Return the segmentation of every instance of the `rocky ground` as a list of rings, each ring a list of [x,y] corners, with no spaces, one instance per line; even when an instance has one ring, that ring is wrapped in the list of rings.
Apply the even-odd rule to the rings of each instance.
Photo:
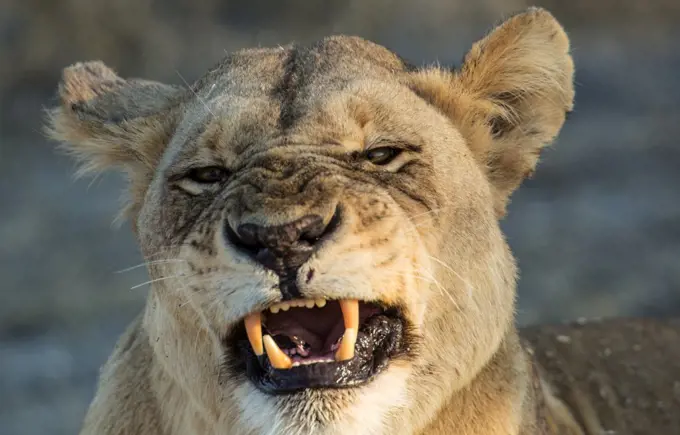
[[[573,41],[577,70],[577,105],[554,148],[545,153],[537,174],[516,195],[503,226],[521,266],[519,320],[522,324],[587,317],[622,315],[667,315],[680,313],[680,121],[680,53],[673,43],[680,34],[649,21],[645,14],[620,27],[587,10],[564,12]],[[18,62],[13,71],[2,65],[0,155],[0,271],[2,278],[0,314],[0,434],[74,434],[92,395],[97,372],[127,322],[140,310],[147,290],[129,288],[147,279],[143,269],[114,273],[141,261],[128,227],[116,231],[111,224],[123,182],[114,174],[93,180],[72,181],[73,165],[40,136],[40,109],[49,103],[60,67],[73,60],[36,49],[29,53],[9,53]],[[465,47],[485,30],[469,24],[494,21],[500,14],[490,12],[495,2],[486,1],[487,10],[467,12],[471,19],[446,19],[447,9],[420,16],[399,7],[377,25],[361,14],[363,22],[353,22],[351,11],[339,8],[321,25],[306,30],[304,39],[346,29],[379,40],[415,62],[458,62]],[[232,20],[202,40],[187,36],[198,54],[187,55],[191,50],[180,46],[175,57],[169,48],[157,45],[162,56],[152,50],[159,42],[150,37],[129,54],[140,66],[125,57],[125,41],[136,41],[133,30],[117,27],[117,39],[71,53],[78,58],[102,57],[113,65],[118,58],[130,74],[144,74],[180,83],[176,69],[189,80],[218,59],[223,49],[247,44],[283,42],[298,37],[294,25],[266,21],[260,26],[278,31],[256,31],[246,27],[247,9],[235,10],[246,18]],[[14,16],[0,13],[0,47],[16,48],[24,25],[32,22],[26,8],[10,2]],[[42,10],[41,22],[49,24],[58,11]],[[105,56],[109,45],[122,54],[110,62]],[[194,21],[209,12],[193,11]],[[670,6],[658,13],[668,19]],[[57,38],[53,45],[68,43]]]

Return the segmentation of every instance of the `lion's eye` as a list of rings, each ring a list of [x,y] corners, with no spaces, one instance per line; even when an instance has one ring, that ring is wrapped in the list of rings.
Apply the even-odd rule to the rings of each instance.
[[[382,147],[373,149],[367,151],[365,155],[367,160],[376,165],[385,165],[389,163],[401,153],[401,149],[390,147]]]
[[[192,169],[187,173],[186,177],[191,180],[197,183],[206,184],[210,184],[222,182],[226,179],[228,175],[228,171],[224,168],[217,166],[210,166],[208,167],[196,168]]]

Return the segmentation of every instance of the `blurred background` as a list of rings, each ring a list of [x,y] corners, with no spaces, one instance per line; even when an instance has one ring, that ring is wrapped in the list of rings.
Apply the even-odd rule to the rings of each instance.
[[[55,90],[62,68],[78,60],[102,59],[123,77],[138,76],[179,84],[196,79],[228,51],[248,46],[309,42],[331,33],[351,33],[379,42],[413,62],[457,65],[468,47],[500,19],[531,4],[520,0],[420,0],[241,1],[227,0],[1,0],[0,13],[0,434],[74,434],[94,392],[98,370],[126,325],[141,308],[148,288],[129,289],[147,279],[143,268],[115,273],[142,261],[128,225],[116,230],[112,224],[124,184],[119,174],[109,174],[95,179],[73,180],[74,163],[58,154],[41,133],[42,109],[56,103]],[[554,147],[545,153],[536,175],[515,196],[503,226],[521,267],[519,324],[619,315],[680,315],[680,35],[680,3],[676,0],[571,0],[534,2],[549,9],[563,24],[572,39],[576,68],[576,108]]]

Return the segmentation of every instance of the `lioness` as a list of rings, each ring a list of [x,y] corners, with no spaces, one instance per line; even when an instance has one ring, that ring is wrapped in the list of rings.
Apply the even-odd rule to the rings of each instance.
[[[412,66],[385,48],[356,37],[333,36],[309,46],[250,49],[233,53],[188,89],[142,80],[124,80],[100,62],[80,63],[65,69],[60,87],[61,106],[50,112],[49,132],[82,161],[84,173],[119,166],[130,176],[130,201],[125,213],[132,221],[153,282],[144,313],[128,329],[101,374],[99,389],[84,422],[82,434],[459,434],[527,434],[680,433],[680,418],[672,416],[680,401],[680,358],[645,368],[641,363],[662,360],[662,348],[680,344],[678,323],[624,321],[527,330],[523,339],[514,324],[516,265],[498,225],[512,191],[534,170],[541,150],[555,138],[573,104],[573,66],[566,34],[550,13],[534,7],[505,21],[472,47],[459,70]]]

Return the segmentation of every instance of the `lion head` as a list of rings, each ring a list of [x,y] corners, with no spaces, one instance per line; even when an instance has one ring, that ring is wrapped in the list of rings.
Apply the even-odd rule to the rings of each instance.
[[[100,62],[79,63],[65,70],[60,88],[61,106],[50,113],[51,131],[83,164],[83,173],[119,166],[130,176],[130,200],[125,213],[131,220],[153,281],[144,316],[144,327],[162,374],[190,399],[186,403],[205,419],[240,432],[294,433],[376,433],[396,420],[421,428],[451,394],[468,384],[495,353],[513,323],[516,267],[498,224],[512,191],[534,170],[541,149],[554,139],[573,103],[572,68],[567,35],[548,12],[535,8],[509,18],[471,48],[459,69],[415,67],[385,48],[357,37],[333,36],[308,46],[250,49],[232,53],[188,89],[142,80],[121,78]]]

